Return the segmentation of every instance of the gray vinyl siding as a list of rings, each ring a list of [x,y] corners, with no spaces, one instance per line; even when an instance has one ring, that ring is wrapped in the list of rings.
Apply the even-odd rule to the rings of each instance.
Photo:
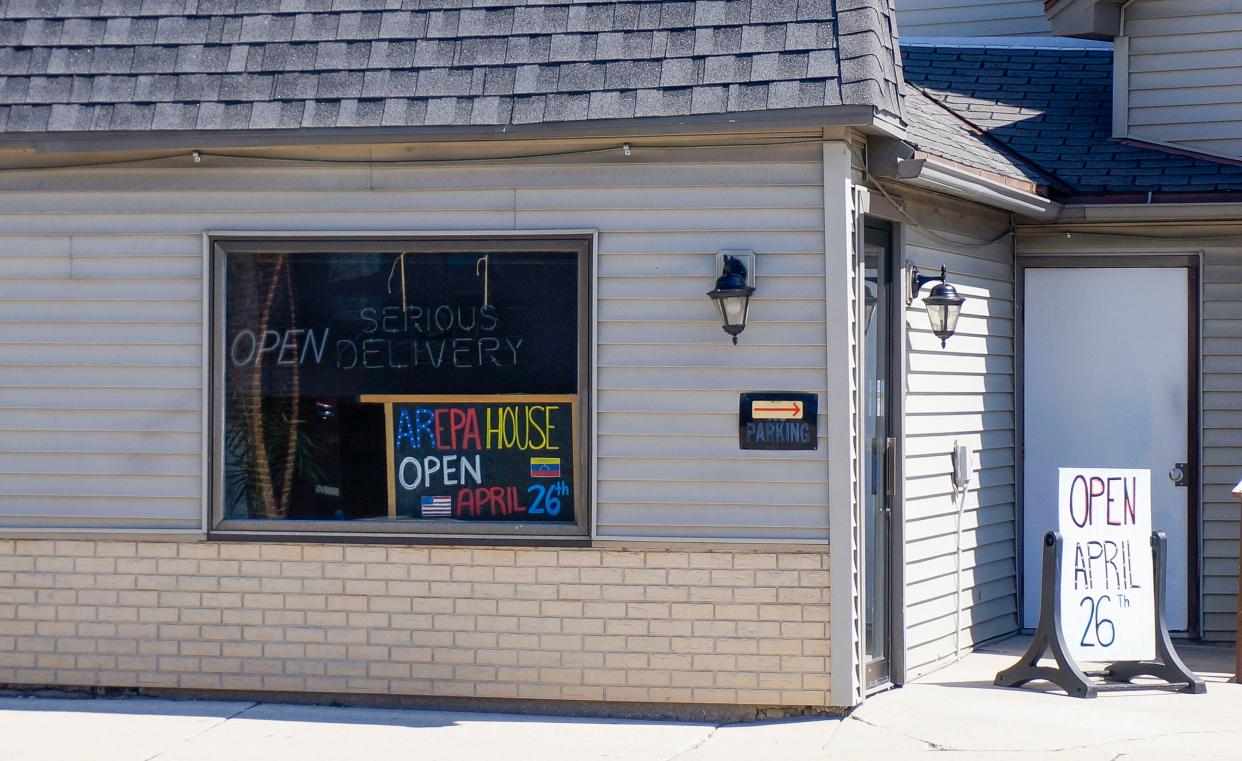
[[[372,230],[431,231],[598,230],[597,352],[598,434],[596,495],[600,536],[826,541],[828,533],[825,441],[816,452],[771,453],[738,451],[737,393],[747,390],[787,389],[825,394],[823,179],[820,143],[781,146],[647,149],[520,161],[422,166],[258,164],[206,156],[199,166],[179,159],[164,167],[0,174],[0,528],[198,529],[202,492],[202,235],[210,230]],[[737,347],[731,346],[706,295],[714,279],[714,252],[730,247],[758,251],[759,287],[748,328]],[[564,151],[567,144],[524,144],[520,150],[535,153]]]
[[[1060,233],[1026,233],[1020,238],[1020,254],[1124,255],[1202,253],[1201,268],[1201,414],[1202,502],[1201,506],[1202,636],[1209,641],[1235,640],[1236,626],[1239,535],[1239,503],[1230,492],[1242,477],[1242,226],[1186,226],[1165,226],[1149,232],[1167,239],[1163,242],[1147,237],[1125,238],[1110,232],[1110,240],[1092,246],[1077,236],[1068,243]],[[1221,237],[1232,234],[1240,237],[1221,241]]]
[[[963,649],[1017,630],[1017,545],[1015,457],[1014,266],[1011,238],[989,243],[1008,230],[1009,216],[969,204],[911,196],[906,211],[932,230],[904,224],[905,259],[928,273],[946,264],[954,287],[967,299],[956,333],[944,349],[932,333],[920,298],[906,312],[905,461],[904,525],[906,646],[908,676],[912,678],[931,670],[954,655],[956,522],[951,453],[956,440],[968,444],[975,452],[975,470],[964,503],[962,522],[962,582],[961,645]]]
[[[1242,250],[1235,241],[1232,246],[1205,248],[1202,276],[1202,392],[1203,398],[1202,447],[1203,511],[1201,527],[1202,539],[1202,621],[1204,638],[1212,640],[1232,640],[1236,638],[1238,589],[1239,503],[1230,492],[1242,477]]]
[[[1051,36],[1051,30],[1044,13],[1043,0],[897,0],[899,32],[904,37]]]
[[[1227,0],[1143,0],[1128,7],[1125,13],[1125,32],[1129,40],[1128,75],[1128,132],[1135,138],[1171,143],[1226,156],[1242,156],[1242,51],[1237,43],[1242,36],[1242,7]]]

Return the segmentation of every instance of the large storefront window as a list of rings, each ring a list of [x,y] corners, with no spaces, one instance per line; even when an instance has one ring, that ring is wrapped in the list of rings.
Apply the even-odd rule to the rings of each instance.
[[[216,241],[213,263],[216,313],[216,528],[220,530],[580,534],[585,523],[583,405],[586,376],[586,243],[579,240],[522,241],[374,240]]]

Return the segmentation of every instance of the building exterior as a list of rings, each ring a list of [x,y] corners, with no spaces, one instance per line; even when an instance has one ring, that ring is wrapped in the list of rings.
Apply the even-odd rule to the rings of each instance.
[[[903,37],[974,37],[1049,36],[1051,31],[1042,0],[985,0],[981,2],[946,2],[942,0],[899,0],[897,7]]]
[[[838,709],[943,665],[974,645],[1019,631],[1033,616],[1031,537],[1042,533],[1048,447],[1038,448],[1030,423],[1073,412],[1030,338],[1070,334],[1117,345],[1116,367],[1138,367],[1130,330],[1114,337],[1055,323],[1081,312],[1039,298],[1070,292],[1108,265],[1117,305],[1134,305],[1131,277],[1178,277],[1185,286],[1152,328],[1183,339],[1158,365],[1185,368],[1160,432],[1191,476],[1169,493],[1182,503],[1176,628],[1205,639],[1232,639],[1238,520],[1227,491],[1237,479],[1232,281],[1242,169],[1227,160],[1114,135],[1113,54],[1105,43],[1022,35],[1056,29],[1064,9],[997,3],[998,25],[951,33],[1005,36],[1004,42],[929,39],[954,4],[758,2],[436,3],[270,3],[263,8],[205,1],[130,9],[104,1],[5,5],[0,34],[0,446],[0,685],[247,692],[305,699],[370,696],[535,702],[536,710],[789,711]],[[755,292],[736,347],[708,298],[727,254],[745,263]],[[911,276],[943,268],[966,302],[954,336],[936,337]],[[798,435],[745,448],[746,418],[781,416],[784,397],[797,402]],[[1125,454],[1163,479],[1163,450]],[[949,454],[960,444],[970,456],[962,481]]]

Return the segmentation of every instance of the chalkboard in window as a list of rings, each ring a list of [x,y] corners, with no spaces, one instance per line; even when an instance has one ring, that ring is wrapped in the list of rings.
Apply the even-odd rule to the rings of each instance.
[[[417,518],[435,520],[574,523],[576,495],[576,395],[500,395],[496,396],[364,396],[362,401],[384,405],[386,426],[388,509],[390,518]]]
[[[455,397],[519,395],[578,399],[580,379],[584,250],[580,244],[501,247],[456,242],[439,249],[425,241],[416,246],[367,244],[284,245],[226,248],[218,269],[224,314],[216,345],[223,376],[222,486],[224,519],[295,519],[329,521],[428,520],[439,517],[417,505],[392,511],[386,478],[392,473],[384,405],[364,402],[363,397]],[[577,492],[572,483],[577,423],[556,430],[569,452],[559,460],[568,494],[557,494],[561,508],[555,513],[528,510],[522,521],[572,521]],[[515,462],[493,460],[488,469],[514,488],[549,487],[545,479],[519,483],[509,476]],[[478,511],[452,518],[478,522],[513,521],[515,513]],[[565,414],[577,415],[575,404],[566,403]]]

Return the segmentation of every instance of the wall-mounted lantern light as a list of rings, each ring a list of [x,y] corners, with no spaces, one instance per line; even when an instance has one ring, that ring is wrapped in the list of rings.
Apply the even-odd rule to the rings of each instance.
[[[942,265],[939,275],[921,275],[917,266],[911,265],[911,277],[910,290],[907,299],[907,307],[914,302],[923,286],[932,282],[938,282],[923,300],[925,305],[933,333],[942,340],[942,349],[947,345],[947,340],[955,333],[962,306],[965,300],[947,280],[947,269]]]
[[[723,258],[722,273],[716,281],[714,289],[707,294],[717,306],[724,331],[732,337],[733,344],[738,344],[738,335],[745,330],[751,295],[755,292],[755,288],[748,285],[746,265],[737,257],[726,254]]]

